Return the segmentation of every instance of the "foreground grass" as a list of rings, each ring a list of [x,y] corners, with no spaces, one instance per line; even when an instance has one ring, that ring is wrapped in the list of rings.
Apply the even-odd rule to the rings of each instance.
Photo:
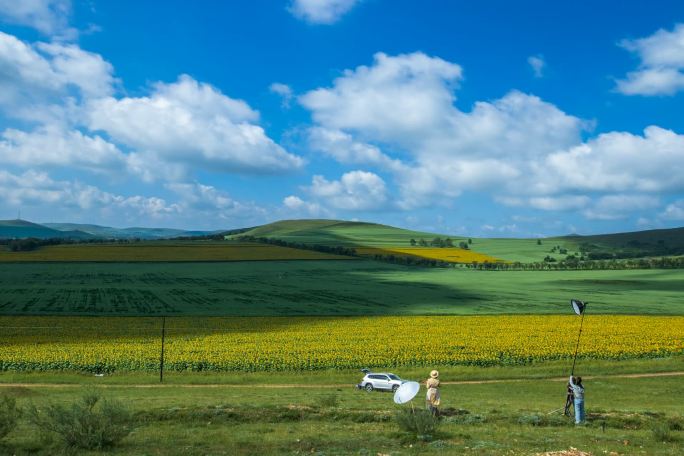
[[[576,428],[569,419],[551,411],[563,405],[565,392],[563,383],[539,379],[521,382],[445,385],[442,390],[444,416],[438,434],[423,442],[400,431],[393,419],[400,406],[393,404],[391,394],[362,392],[351,388],[225,388],[200,387],[130,388],[114,386],[103,391],[103,395],[125,401],[134,412],[137,429],[108,454],[190,455],[223,454],[494,454],[530,454],[573,447],[598,455],[613,452],[619,454],[680,455],[684,422],[679,398],[684,394],[684,383],[679,376],[656,378],[605,378],[586,381],[588,422],[586,426]],[[43,439],[25,422],[0,447],[0,454],[58,454],[63,450],[56,442]],[[32,403],[39,407],[51,402],[71,402],[80,395],[76,387],[0,387],[0,394],[8,393],[16,397],[21,405]],[[305,384],[311,381],[305,374],[299,380]],[[416,400],[416,406],[422,406],[422,393]]]
[[[182,372],[164,371],[164,385],[231,385],[247,387],[254,385],[314,385],[318,388],[327,389],[354,385],[359,381],[362,375],[358,369],[331,369],[318,371],[300,372],[287,371],[275,373],[271,372]],[[443,382],[485,381],[500,380],[533,380],[555,378],[565,379],[570,365],[568,360],[554,360],[523,365],[482,367],[478,366],[435,366],[441,373]],[[159,385],[159,372],[136,372],[118,371],[101,377],[88,373],[66,371],[28,372],[6,371],[0,373],[0,384],[55,384],[92,386]],[[578,363],[578,373],[585,376],[611,376],[635,374],[651,374],[684,371],[684,355],[660,358],[619,360],[602,360],[580,359]],[[404,379],[420,380],[427,375],[428,369],[416,367],[387,367],[379,370],[392,371]]]

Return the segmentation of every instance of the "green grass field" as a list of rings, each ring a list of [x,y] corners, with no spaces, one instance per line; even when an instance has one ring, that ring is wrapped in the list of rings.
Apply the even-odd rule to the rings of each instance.
[[[463,269],[421,269],[362,260],[326,260],[222,263],[69,263],[3,264],[0,273],[0,314],[15,315],[161,315],[337,315],[502,314],[567,313],[570,297],[590,301],[590,312],[598,314],[684,314],[681,296],[684,291],[684,270],[554,271],[479,271]]]
[[[492,380],[501,374],[497,368],[441,369],[443,417],[437,432],[424,442],[402,431],[394,419],[402,406],[395,405],[389,393],[358,391],[351,386],[359,380],[359,373],[339,372],[288,374],[274,378],[259,374],[235,376],[234,381],[222,386],[200,384],[207,378],[197,374],[176,377],[167,386],[139,385],[136,377],[89,378],[65,379],[59,374],[16,377],[9,380],[25,382],[21,385],[0,385],[0,393],[15,397],[22,408],[32,403],[40,408],[52,403],[69,403],[78,399],[87,384],[105,397],[121,400],[134,412],[135,431],[106,454],[184,455],[313,454],[417,455],[422,454],[530,455],[573,448],[596,455],[609,454],[679,455],[684,437],[684,419],[680,405],[672,399],[684,395],[683,377],[623,378],[614,375],[623,364],[612,362],[595,362],[581,366],[598,377],[585,379],[588,424],[577,429],[569,419],[554,411],[563,405],[565,397],[564,380],[558,379],[568,366],[553,364],[506,370],[517,377],[493,383],[449,384],[464,379]],[[61,454],[65,450],[58,441],[43,436],[23,419],[19,427],[0,443],[0,454],[35,455]],[[652,360],[649,365],[632,360],[632,369],[638,371],[660,363],[665,369],[677,366],[670,361]],[[426,371],[397,372],[405,378],[423,381]],[[49,386],[30,383],[35,380],[50,383],[52,379],[70,383]],[[417,408],[422,406],[423,388],[415,401]],[[76,454],[102,454],[97,452],[79,452]]]

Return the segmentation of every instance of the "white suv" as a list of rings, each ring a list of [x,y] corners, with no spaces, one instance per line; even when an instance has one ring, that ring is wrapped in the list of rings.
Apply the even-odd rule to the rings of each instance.
[[[405,383],[406,381],[391,373],[375,373],[367,372],[360,383],[357,386],[358,389],[364,389],[368,392],[372,392],[374,390],[396,391],[402,383]]]

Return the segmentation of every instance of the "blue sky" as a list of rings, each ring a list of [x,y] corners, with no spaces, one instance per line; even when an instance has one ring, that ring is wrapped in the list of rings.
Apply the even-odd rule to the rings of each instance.
[[[22,2],[0,0],[0,218],[21,217],[40,222],[65,221],[123,226],[161,226],[200,229],[234,228],[293,218],[357,219],[452,234],[505,237],[626,231],[684,225],[684,4],[678,1],[644,2],[568,2],[323,0],[243,1],[226,2],[33,0]]]

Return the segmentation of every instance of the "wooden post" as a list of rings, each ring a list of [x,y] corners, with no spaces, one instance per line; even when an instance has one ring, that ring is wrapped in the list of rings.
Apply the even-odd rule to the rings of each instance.
[[[163,316],[162,319],[162,331],[161,344],[160,365],[160,383],[164,382],[163,381],[164,356],[165,333],[165,316]]]

